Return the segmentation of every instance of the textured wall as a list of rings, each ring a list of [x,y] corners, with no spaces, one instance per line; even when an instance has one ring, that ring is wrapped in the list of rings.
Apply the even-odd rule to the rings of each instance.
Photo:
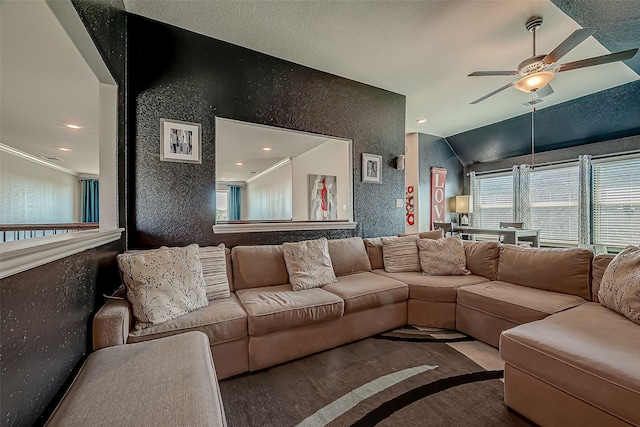
[[[430,194],[431,182],[431,167],[444,167],[447,171],[447,177],[445,191],[445,195],[447,200],[445,220],[451,219],[449,202],[450,198],[462,194],[464,181],[463,170],[462,165],[451,148],[443,138],[437,137],[433,135],[418,133],[419,171],[419,201],[420,205],[418,214],[419,216],[420,231],[424,231],[429,230],[430,226],[431,206],[431,198]]]
[[[395,198],[403,198],[404,174],[391,166],[391,159],[404,151],[404,127],[405,97],[325,73],[137,16],[131,14],[128,18],[129,44],[129,116],[131,152],[135,159],[133,175],[128,181],[129,190],[133,193],[134,222],[130,224],[130,247],[146,247],[164,244],[181,245],[195,242],[202,245],[223,242],[227,244],[279,243],[285,240],[299,240],[321,235],[333,238],[353,235],[353,231],[258,233],[231,235],[214,235],[212,230],[215,214],[215,116],[351,139],[354,143],[354,210],[358,228],[354,233],[364,236],[393,234],[403,230],[403,210],[395,207]],[[159,162],[159,123],[161,118],[176,119],[202,124],[203,160],[201,165]],[[362,152],[383,155],[382,185],[363,184],[359,176]]]
[[[6,426],[29,426],[43,423],[69,382],[72,374],[91,349],[90,324],[97,305],[102,303],[102,293],[111,292],[120,279],[114,263],[116,254],[122,251],[123,240],[115,242],[32,269],[0,280],[1,319],[0,330],[0,391],[1,425]]]
[[[0,424],[4,426],[27,426],[43,424],[83,360],[90,350],[90,324],[94,312],[103,302],[102,294],[111,292],[120,282],[115,265],[115,255],[124,250],[125,238],[119,241],[71,256],[0,280],[0,384]],[[119,86],[118,121],[118,171],[120,226],[126,225],[124,156],[125,150],[124,96],[126,15],[122,1],[107,1],[73,0],[74,4]]]

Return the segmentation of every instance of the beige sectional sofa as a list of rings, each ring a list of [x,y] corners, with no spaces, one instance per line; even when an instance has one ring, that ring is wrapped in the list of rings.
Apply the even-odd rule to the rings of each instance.
[[[381,239],[353,238],[328,241],[329,254],[338,281],[320,288],[292,291],[281,245],[237,246],[230,251],[227,267],[232,292],[229,298],[211,301],[209,306],[167,322],[138,332],[133,329],[131,309],[126,300],[109,300],[96,315],[94,321],[94,345],[95,349],[121,344],[144,341],[193,330],[202,331],[208,336],[219,379],[261,369],[408,324],[456,329],[497,347],[502,333],[502,355],[506,363],[505,398],[507,405],[542,425],[559,425],[577,411],[575,421],[588,419],[590,413],[601,414],[604,420],[615,419],[640,424],[637,415],[627,413],[627,404],[640,405],[640,363],[630,363],[640,361],[640,326],[594,302],[597,285],[612,256],[592,257],[591,251],[580,249],[542,249],[503,245],[496,242],[463,242],[469,275],[451,276],[429,276],[417,271],[390,273],[385,271]],[[611,384],[606,393],[594,390],[599,380]],[[553,410],[540,411],[540,402],[547,402]],[[603,396],[589,399],[583,396]]]

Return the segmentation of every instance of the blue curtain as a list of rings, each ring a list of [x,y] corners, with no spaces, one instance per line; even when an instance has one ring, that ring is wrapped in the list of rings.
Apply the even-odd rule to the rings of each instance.
[[[233,185],[228,185],[228,205],[227,220],[241,220],[241,186]]]
[[[82,203],[81,222],[99,222],[99,181],[92,179],[82,179]]]

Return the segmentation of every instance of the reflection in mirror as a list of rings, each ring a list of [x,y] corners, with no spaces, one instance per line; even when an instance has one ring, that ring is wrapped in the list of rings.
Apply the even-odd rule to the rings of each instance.
[[[216,118],[216,223],[221,224],[232,222],[269,222],[288,221],[297,222],[320,221],[352,221],[352,144],[349,140],[220,118]]]
[[[112,82],[101,82],[69,36],[53,10],[53,6],[60,10],[73,7],[70,3],[58,2],[51,7],[43,0],[25,2],[2,2],[1,27],[2,44],[1,59],[1,92],[0,197],[2,201],[0,212],[0,241],[8,241],[98,227],[98,185],[101,161],[99,154],[100,142],[104,135],[111,133],[110,143],[115,151],[115,87]],[[105,176],[115,177],[115,170]]]

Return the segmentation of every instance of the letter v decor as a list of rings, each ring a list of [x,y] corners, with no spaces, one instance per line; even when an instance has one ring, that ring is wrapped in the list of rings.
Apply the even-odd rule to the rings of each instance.
[[[433,229],[433,222],[445,222],[445,194],[446,174],[447,172],[445,168],[433,167],[431,169],[431,218],[430,223],[431,225],[430,229]]]

